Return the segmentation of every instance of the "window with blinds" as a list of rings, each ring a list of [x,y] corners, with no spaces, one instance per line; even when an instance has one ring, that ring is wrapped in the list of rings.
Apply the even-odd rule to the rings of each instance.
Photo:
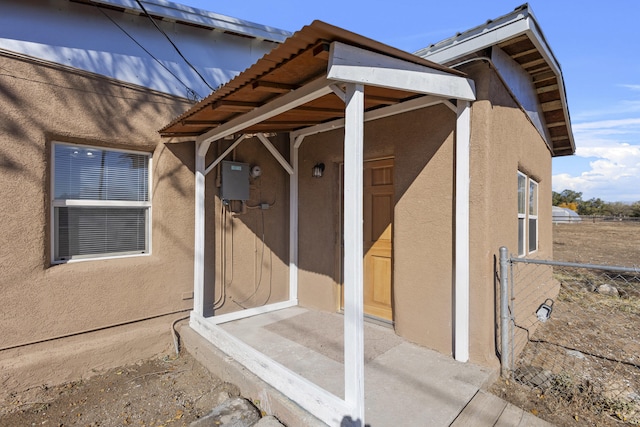
[[[75,259],[141,254],[149,253],[150,216],[149,177],[150,154],[60,143],[56,142],[53,146],[52,153],[53,162],[52,193],[53,263],[60,263]]]

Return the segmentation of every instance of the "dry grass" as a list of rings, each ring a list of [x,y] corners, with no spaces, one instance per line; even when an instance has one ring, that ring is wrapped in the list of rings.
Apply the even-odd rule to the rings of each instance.
[[[515,404],[555,424],[562,426],[603,426],[640,425],[640,286],[638,274],[605,274],[598,270],[568,269],[555,267],[554,276],[562,285],[555,302],[551,319],[539,325],[517,361],[512,381],[499,380],[493,387],[492,391]],[[596,264],[619,265],[632,267],[640,264],[640,223],[601,223],[566,224],[553,227],[555,260]],[[620,292],[620,296],[607,296],[594,292],[597,286],[604,283],[615,286]]]

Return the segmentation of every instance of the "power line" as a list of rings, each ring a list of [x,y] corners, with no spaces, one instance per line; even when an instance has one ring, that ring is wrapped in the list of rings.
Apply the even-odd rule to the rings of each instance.
[[[180,56],[185,62],[200,78],[208,88],[212,91],[216,90],[211,86],[209,84],[199,72],[183,54],[166,33],[164,30],[162,30],[153,18],[147,11],[143,5],[140,0],[136,0],[137,3],[141,8],[145,14],[154,25],[158,31],[162,33]]]
[[[193,100],[198,101],[203,98],[194,90],[185,83],[173,72],[157,58],[140,43],[129,33],[110,16],[101,8],[97,5],[94,6],[108,19],[116,26],[146,53],[162,67],[173,76],[176,80],[186,88],[188,94],[188,98]]]

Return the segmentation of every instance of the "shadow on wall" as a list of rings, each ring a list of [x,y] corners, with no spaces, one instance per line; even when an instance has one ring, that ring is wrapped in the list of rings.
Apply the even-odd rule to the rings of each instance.
[[[0,124],[4,141],[0,146],[0,165],[3,171],[15,174],[41,184],[43,175],[26,168],[19,158],[24,155],[41,157],[45,165],[45,136],[59,137],[85,135],[95,141],[109,141],[122,148],[137,148],[151,151],[158,142],[157,134],[142,134],[136,124],[142,122],[162,124],[161,116],[167,118],[180,113],[189,104],[173,96],[151,95],[146,90],[138,90],[75,70],[17,57],[4,53],[0,58],[0,90],[3,94],[3,107],[0,113]]]
[[[30,236],[38,230],[45,234],[43,241],[49,241],[47,222],[50,202],[48,189],[50,172],[49,167],[50,144],[52,140],[148,151],[154,151],[160,140],[155,130],[188,106],[186,101],[173,96],[156,93],[66,67],[48,63],[35,59],[4,52],[0,54],[0,91],[3,95],[0,113],[0,174],[6,194],[5,201],[0,208],[8,241],[31,241],[28,253],[41,253],[41,263],[46,269],[49,265],[49,249],[47,244],[44,249],[36,243],[41,237]],[[28,225],[23,221],[26,216],[34,219]],[[14,261],[19,265],[25,263],[24,259]]]
[[[301,147],[300,210],[300,251],[299,268],[340,281],[341,275],[339,270],[341,251],[341,207],[343,203],[341,169],[343,158],[343,129],[308,138]],[[455,115],[445,106],[437,106],[390,118],[365,123],[364,161],[394,157],[393,187],[394,195],[393,208],[396,212],[399,203],[432,161],[447,139],[451,137],[455,124]],[[312,167],[321,160],[326,166],[323,178],[312,178]],[[440,178],[453,183],[453,165],[448,166],[449,177]],[[451,196],[454,187],[449,186],[447,190]],[[425,201],[429,199],[430,194],[422,194]],[[386,227],[377,227],[378,233],[384,231]]]
[[[206,235],[205,260],[205,305],[226,312],[286,300],[288,295],[289,225],[289,175],[257,138],[248,138],[240,143],[233,152],[228,154],[224,160],[244,163],[251,167],[257,165],[261,167],[261,176],[249,178],[249,199],[243,203],[232,200],[223,204],[220,198],[220,187],[224,179],[220,164],[206,176],[205,198],[206,218],[205,229]],[[209,165],[232,144],[234,140],[224,140],[213,143],[207,155],[205,164]],[[284,157],[288,159],[288,135],[279,135],[269,139]]]

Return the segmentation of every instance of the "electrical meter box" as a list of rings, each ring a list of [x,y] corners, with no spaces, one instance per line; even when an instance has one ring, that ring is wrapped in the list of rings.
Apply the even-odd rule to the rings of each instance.
[[[250,199],[250,185],[249,180],[250,172],[250,168],[249,164],[229,161],[222,161],[222,181],[220,198],[224,200],[240,200],[244,201]]]

